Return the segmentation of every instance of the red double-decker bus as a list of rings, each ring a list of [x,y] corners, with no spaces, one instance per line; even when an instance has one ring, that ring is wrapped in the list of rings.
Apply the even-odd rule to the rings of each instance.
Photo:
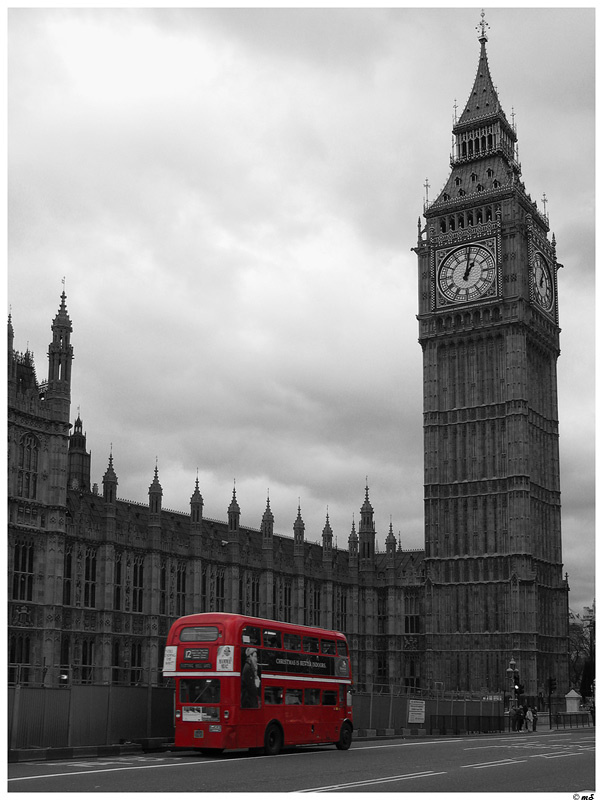
[[[263,749],[266,754],[277,754],[284,745],[331,743],[346,751],[351,745],[353,732],[350,658],[345,636],[338,632],[227,613],[199,613],[180,618],[171,626],[165,651],[163,669],[164,676],[175,679],[175,746],[213,752],[237,748]]]

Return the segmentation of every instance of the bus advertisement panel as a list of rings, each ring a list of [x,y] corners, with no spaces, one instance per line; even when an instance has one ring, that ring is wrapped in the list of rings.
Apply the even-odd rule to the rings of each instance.
[[[351,746],[353,728],[351,695],[352,683],[348,646],[344,635],[337,632],[246,616],[222,613],[192,614],[177,620],[171,628],[165,650],[163,673],[175,681],[175,746],[214,751],[246,747],[276,754],[284,745],[332,743],[342,750]]]

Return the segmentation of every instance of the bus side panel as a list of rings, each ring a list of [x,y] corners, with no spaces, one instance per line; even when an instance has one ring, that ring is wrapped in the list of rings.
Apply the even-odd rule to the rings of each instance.
[[[240,721],[236,726],[236,735],[237,747],[244,748],[252,748],[264,746],[264,726],[263,722],[258,717],[256,720],[246,721]]]

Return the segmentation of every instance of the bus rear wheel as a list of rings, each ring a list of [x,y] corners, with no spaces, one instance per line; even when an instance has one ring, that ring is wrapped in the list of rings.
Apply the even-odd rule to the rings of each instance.
[[[264,751],[266,755],[276,755],[281,751],[283,744],[283,734],[281,728],[275,723],[270,723],[266,730],[264,741]]]
[[[345,721],[342,725],[340,732],[339,740],[335,743],[338,750],[346,750],[350,748],[352,741],[352,728],[349,722]]]

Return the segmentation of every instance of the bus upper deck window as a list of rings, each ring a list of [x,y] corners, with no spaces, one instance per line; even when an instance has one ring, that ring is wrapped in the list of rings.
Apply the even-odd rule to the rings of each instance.
[[[337,655],[343,657],[347,657],[348,653],[347,654],[347,649],[346,642],[341,640],[337,640]]]
[[[246,645],[261,646],[261,632],[260,628],[252,626],[247,626],[243,628],[241,638],[242,643]]]
[[[263,642],[265,647],[272,648],[281,648],[281,635],[280,631],[268,630],[264,629],[263,634]]]
[[[319,642],[318,638],[310,637],[304,637],[303,642],[303,650],[306,652],[315,653],[319,653]]]
[[[219,632],[217,627],[213,626],[196,626],[194,627],[184,627],[180,632],[180,641],[187,642],[205,642],[216,641],[219,637]]]
[[[284,635],[284,648],[288,650],[297,651],[301,651],[301,636],[296,634],[286,633]]]
[[[336,645],[335,641],[331,640],[321,639],[321,651],[323,654],[334,655],[336,654]]]

